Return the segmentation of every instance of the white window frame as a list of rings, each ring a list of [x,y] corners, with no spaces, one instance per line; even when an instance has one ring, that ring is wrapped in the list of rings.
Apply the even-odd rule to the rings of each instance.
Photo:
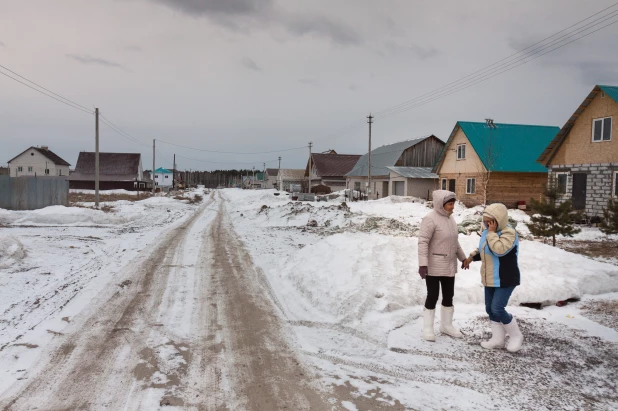
[[[466,156],[466,144],[464,143],[462,144],[457,144],[456,149],[456,155],[457,161],[464,160],[466,159],[465,154]],[[460,157],[460,147],[463,147],[463,156]]]
[[[476,194],[476,178],[466,178],[466,194]],[[473,181],[474,186],[474,190],[473,191],[469,191],[469,182],[472,181]]]
[[[555,173],[556,179],[556,190],[559,186],[558,185],[558,180],[560,175],[566,175],[565,189],[564,193],[558,193],[561,194],[566,195],[568,191],[568,183],[569,173],[567,172],[557,172]]]
[[[612,140],[612,134],[613,118],[614,117],[610,116],[609,117],[597,118],[593,119],[592,122],[592,134],[591,138],[593,143],[607,142]],[[594,134],[595,124],[597,121],[601,121],[601,139],[599,140],[595,140],[594,138]],[[610,119],[610,129],[609,140],[604,140],[603,137],[604,131],[605,119],[609,119],[608,118]]]
[[[28,172],[32,172],[33,171],[33,167],[31,166],[28,167]]]
[[[444,178],[441,179],[441,184],[440,186],[442,190],[448,190],[448,179]]]
[[[23,172],[23,167],[22,166],[18,166],[17,169],[18,172]]]
[[[50,171],[50,169],[46,168],[44,171],[45,176],[46,175],[49,175]]]

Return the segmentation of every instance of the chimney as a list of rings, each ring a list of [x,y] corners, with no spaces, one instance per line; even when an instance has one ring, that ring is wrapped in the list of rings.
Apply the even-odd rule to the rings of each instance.
[[[44,150],[49,150],[48,146],[44,145],[40,146],[40,148]]]

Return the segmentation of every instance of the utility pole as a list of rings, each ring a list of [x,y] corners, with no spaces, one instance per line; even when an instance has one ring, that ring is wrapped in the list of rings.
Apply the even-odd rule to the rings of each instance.
[[[95,107],[95,207],[99,209],[99,109]]]
[[[266,165],[264,161],[263,166],[263,177],[262,184],[264,184],[264,187],[261,188],[267,188],[266,185],[267,180],[266,171]]]
[[[155,144],[156,140],[154,138],[153,140],[153,160],[151,177],[152,179],[152,193],[154,196],[155,192]]]
[[[308,180],[308,193],[311,193],[311,182],[312,162],[312,142],[309,142],[309,161]]]
[[[367,115],[369,127],[369,141],[368,162],[368,193],[367,199],[369,199],[369,194],[371,194],[371,128],[373,121],[373,117],[370,112],[370,114],[368,117]]]
[[[173,186],[172,185],[173,191],[175,191],[175,187],[176,169],[175,155],[174,153],[173,164],[173,178],[172,182]]]
[[[281,191],[280,173],[281,167],[281,156],[279,156],[278,159],[278,169],[277,184],[278,190]]]

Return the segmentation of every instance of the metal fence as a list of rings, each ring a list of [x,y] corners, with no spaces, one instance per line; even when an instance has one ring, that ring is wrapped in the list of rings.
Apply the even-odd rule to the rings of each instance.
[[[0,178],[0,208],[12,210],[31,210],[38,209],[53,205],[60,205],[69,206],[69,183],[66,178],[58,177],[13,177],[1,175]]]

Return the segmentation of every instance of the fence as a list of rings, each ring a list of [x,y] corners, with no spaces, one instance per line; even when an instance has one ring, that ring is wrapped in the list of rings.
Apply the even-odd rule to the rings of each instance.
[[[0,208],[12,210],[31,210],[38,209],[53,205],[61,205],[68,206],[69,183],[66,178],[58,177],[13,177],[1,175],[0,178]]]

